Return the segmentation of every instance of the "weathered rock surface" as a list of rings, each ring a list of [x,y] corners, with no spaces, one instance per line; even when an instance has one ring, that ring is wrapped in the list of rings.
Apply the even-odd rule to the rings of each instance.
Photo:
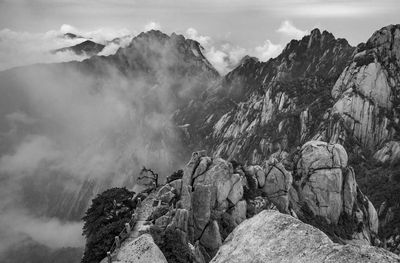
[[[263,190],[267,195],[270,200],[274,203],[281,212],[289,213],[289,199],[288,194],[292,184],[293,179],[291,173],[286,170],[282,163],[271,163],[267,165],[265,175],[265,182]]]
[[[290,193],[290,205],[301,220],[316,225],[325,223],[335,228],[344,228],[341,235],[337,236],[345,242],[352,239],[364,241],[369,244],[373,244],[375,238],[378,232],[378,222],[377,213],[373,205],[368,199],[358,188],[355,178],[354,170],[347,166],[348,158],[347,153],[341,145],[337,144],[331,144],[320,141],[310,141],[303,145],[299,153],[299,157],[294,175],[294,179],[293,189]]]
[[[158,247],[154,242],[152,238],[149,234],[144,234],[136,239],[124,245],[119,251],[116,257],[116,261],[112,262],[129,263],[150,263],[148,262],[157,263],[168,263],[165,257],[161,251]]]
[[[396,262],[400,262],[400,257],[383,249],[369,246],[343,245],[339,245],[332,242],[323,232],[292,217],[275,211],[265,210],[252,218],[245,221],[234,230],[225,241],[211,262],[216,263],[287,262],[321,263],[334,262],[340,263],[345,262],[372,262],[377,263]]]
[[[355,140],[360,145],[373,152],[384,142],[393,139],[396,135],[396,130],[398,130],[399,111],[398,106],[400,99],[397,93],[400,82],[400,48],[400,25],[391,25],[375,32],[366,44],[360,44],[355,51],[351,62],[346,68],[336,82],[332,90],[332,95],[336,102],[331,111],[327,116],[329,124],[325,128],[324,138],[332,142],[350,143]],[[387,154],[381,153],[375,157],[382,157]]]

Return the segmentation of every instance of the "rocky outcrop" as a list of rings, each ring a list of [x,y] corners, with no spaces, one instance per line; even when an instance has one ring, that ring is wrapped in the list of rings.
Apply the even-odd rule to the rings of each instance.
[[[303,221],[310,223],[327,231],[331,227],[337,229],[332,234],[342,242],[347,243],[351,240],[356,240],[370,244],[374,244],[375,239],[378,232],[378,220],[377,213],[373,205],[363,193],[359,189],[355,179],[354,170],[348,164],[348,156],[343,146],[336,144],[331,144],[320,141],[310,141],[303,145],[298,154],[298,159],[294,176],[293,190],[290,193],[290,204],[299,218]]]
[[[168,263],[165,257],[161,251],[158,247],[154,242],[153,238],[149,234],[145,234],[125,244],[121,248],[117,253],[116,258],[113,262],[118,263],[146,263],[150,262],[159,263]]]
[[[161,188],[158,192],[158,199],[166,195],[166,191],[176,196],[176,210],[171,210],[166,214],[159,218],[155,219],[159,226],[165,226],[165,229],[172,228],[179,229],[183,240],[192,244],[196,244],[197,254],[201,252],[202,257],[209,261],[221,245],[227,234],[226,231],[230,231],[244,220],[246,219],[246,203],[243,199],[243,188],[246,178],[234,172],[233,168],[231,163],[220,158],[212,158],[205,156],[205,152],[195,152],[184,170],[183,178],[179,182],[173,181]],[[175,191],[175,185],[179,185],[181,192]]]
[[[244,160],[251,164],[259,164],[277,150],[277,146],[288,152],[294,147],[307,141],[313,136],[326,110],[333,106],[330,97],[331,90],[335,82],[348,63],[354,50],[344,39],[337,39],[328,32],[315,29],[307,36],[300,40],[294,40],[290,42],[279,56],[266,62],[262,62],[249,58],[244,59],[240,65],[224,77],[221,83],[204,94],[205,101],[199,99],[175,115],[175,120],[181,124],[188,123],[189,116],[192,111],[199,112],[191,122],[189,131],[192,142],[198,135],[198,141],[202,142],[201,147],[206,146],[217,156],[229,159]]]
[[[317,263],[326,262],[375,262],[400,262],[400,257],[383,249],[364,245],[359,246],[355,245],[339,245],[332,242],[323,232],[292,217],[275,211],[266,210],[240,224],[230,235],[227,239],[211,262],[214,263],[241,263],[264,262],[313,262]]]
[[[246,219],[266,209],[272,208],[311,224],[322,230],[337,243],[351,243],[375,244],[378,230],[378,217],[374,206],[360,190],[356,182],[354,171],[348,164],[348,156],[343,146],[319,141],[311,141],[306,143],[292,156],[284,152],[275,154],[262,165],[242,165],[234,161],[230,162],[220,158],[208,158],[204,151],[194,153],[185,168],[183,178],[171,182],[160,188],[156,196],[164,212],[155,212],[151,218],[154,224],[164,230],[171,229],[176,230],[182,242],[191,244],[199,262],[209,262],[231,231]],[[289,160],[295,163],[290,165]]]
[[[400,82],[399,68],[400,70],[400,25],[395,26],[391,25],[375,32],[366,44],[360,44],[355,51],[351,62],[346,68],[336,82],[332,90],[332,96],[336,101],[330,113],[329,124],[326,128],[326,139],[332,142],[348,142],[355,139],[359,145],[372,151],[376,151],[385,141],[393,139],[398,131],[398,121],[399,111],[397,106],[400,102],[397,92]]]

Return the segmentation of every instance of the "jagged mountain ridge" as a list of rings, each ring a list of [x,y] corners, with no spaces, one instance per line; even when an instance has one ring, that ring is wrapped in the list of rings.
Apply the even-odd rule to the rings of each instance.
[[[206,136],[206,142],[201,146],[206,147],[215,155],[247,163],[259,163],[270,155],[285,156],[292,156],[298,146],[311,138],[344,145],[349,153],[349,163],[355,166],[357,180],[362,182],[359,187],[369,195],[376,207],[382,206],[380,214],[382,220],[380,234],[383,241],[389,240],[388,245],[391,251],[400,252],[397,248],[399,236],[397,217],[399,213],[397,187],[399,181],[397,177],[399,159],[398,110],[400,25],[390,25],[375,32],[366,43],[362,43],[355,48],[342,39],[336,39],[327,32],[321,34],[319,30],[313,30],[311,34],[298,41],[292,41],[277,58],[264,63],[248,58],[225,77],[222,83],[228,83],[226,92],[234,95],[237,101],[233,101],[228,97],[211,95],[212,106],[199,103],[205,110],[201,118],[195,120],[191,135],[199,133]],[[215,112],[216,105],[223,104],[224,100],[229,102],[230,107],[223,108],[221,112]],[[291,57],[301,57],[299,64],[289,62]],[[316,58],[307,60],[307,53]],[[180,116],[182,123],[191,123]],[[321,47],[329,48],[325,52]]]
[[[198,132],[205,137],[213,152],[224,157],[257,163],[274,151],[272,145],[283,140],[287,140],[286,145],[299,145],[309,139],[312,134],[303,131],[301,121],[295,120],[301,111],[306,115],[307,109],[311,107],[309,117],[312,124],[311,130],[316,130],[314,126],[318,126],[324,112],[333,104],[330,97],[330,93],[334,83],[348,63],[355,48],[350,46],[345,39],[337,39],[331,34],[326,31],[322,33],[317,28],[301,40],[292,40],[277,58],[264,62],[249,58],[244,61],[236,68],[225,76],[220,85],[207,94],[203,101],[196,101],[176,116],[178,123],[191,123],[191,137]],[[195,119],[186,118],[193,111],[202,113]],[[283,134],[289,130],[291,134]]]

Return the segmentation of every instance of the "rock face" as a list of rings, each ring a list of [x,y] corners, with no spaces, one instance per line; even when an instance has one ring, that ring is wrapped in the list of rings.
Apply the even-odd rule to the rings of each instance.
[[[261,166],[257,165],[244,166],[234,161],[230,162],[220,158],[211,158],[206,156],[204,151],[193,153],[192,157],[185,168],[183,178],[173,181],[159,189],[156,198],[168,208],[164,213],[159,213],[151,219],[158,226],[163,229],[173,228],[178,230],[181,240],[194,246],[194,254],[199,258],[199,262],[209,262],[230,232],[248,218],[269,207],[274,207],[282,213],[288,214],[325,231],[335,241],[341,243],[348,243],[375,244],[378,230],[378,217],[375,208],[365,195],[359,189],[355,179],[354,171],[348,164],[348,156],[343,146],[319,141],[311,141],[304,144],[295,155],[292,166],[287,163],[289,158],[288,154],[275,154]],[[287,170],[286,167],[292,167],[293,171]],[[164,196],[170,197],[166,203]],[[177,191],[175,187],[186,190]]]
[[[260,164],[276,153],[288,153],[290,157],[301,145],[310,140],[317,140],[340,144],[348,151],[348,161],[357,171],[358,180],[363,179],[366,170],[375,169],[370,165],[389,165],[394,168],[384,170],[382,174],[394,180],[400,157],[398,146],[400,139],[400,98],[399,94],[400,80],[400,25],[390,25],[375,32],[368,41],[352,48],[345,40],[334,38],[330,33],[313,30],[310,35],[298,41],[293,41],[288,44],[280,56],[265,63],[248,57],[244,59],[236,69],[226,75],[216,89],[212,89],[203,96],[204,100],[195,100],[192,104],[175,115],[175,120],[179,123],[190,123],[190,141],[202,141],[201,147],[210,149],[214,155],[251,164]],[[288,191],[294,199],[310,192],[310,197],[319,197],[307,204],[311,213],[326,218],[330,223],[343,221],[343,214],[350,215],[349,221],[358,220],[368,213],[369,201],[364,198],[355,182],[355,175],[352,168],[345,166],[317,172],[309,178],[313,181],[318,174],[328,182],[332,191],[318,190],[318,185],[308,182],[303,189],[290,188]],[[376,207],[384,201],[383,197],[386,186],[382,186],[379,190],[373,187],[374,183],[365,179],[360,186],[370,197]],[[279,209],[287,205],[283,194],[280,200],[275,202]],[[354,203],[363,204],[358,212],[352,211]],[[307,178],[302,174],[292,172],[292,177]],[[189,113],[194,111],[202,112],[193,119]],[[266,186],[264,191],[272,193],[277,190]],[[291,168],[282,162],[288,172],[298,168]],[[390,196],[398,196],[398,190],[393,190]],[[331,208],[324,208],[327,202],[332,202]],[[372,213],[368,220],[375,221]],[[398,184],[396,182],[387,182],[388,185]],[[332,178],[339,180],[333,185]],[[263,180],[258,180],[260,185],[264,185]],[[397,202],[397,197],[391,201]]]
[[[400,102],[397,92],[400,82],[400,76],[399,72],[400,66],[399,60],[400,56],[400,25],[384,27],[378,31],[368,40],[366,44],[360,44],[355,51],[351,62],[346,68],[336,82],[332,90],[332,96],[336,101],[330,113],[329,122],[325,129],[325,139],[335,142],[348,142],[355,139],[359,145],[374,152],[380,147],[383,142],[397,138],[398,122],[399,111],[397,106]]]
[[[116,258],[113,262],[126,263],[146,263],[150,262],[159,263],[168,263],[165,257],[161,251],[154,242],[152,238],[149,234],[145,234],[132,241],[124,245],[119,251]]]
[[[343,210],[343,205],[344,199],[342,195],[342,190],[344,179],[342,171],[347,165],[347,153],[341,145],[331,145],[324,142],[316,141],[311,141],[302,146],[300,153],[300,158],[297,164],[296,176],[300,179],[296,181],[298,188],[299,199],[305,202],[305,203],[315,216],[320,216],[326,219],[330,223],[337,224],[339,217]],[[356,189],[352,188],[353,192],[349,193],[350,200],[354,200],[353,196]],[[352,212],[353,203],[348,205]]]
[[[299,218],[304,221],[316,225],[314,222],[325,223],[339,229],[344,228],[341,234],[337,237],[341,239],[359,240],[372,245],[378,232],[378,222],[377,213],[371,202],[368,199],[359,189],[355,180],[354,170],[348,164],[348,157],[346,152],[342,146],[338,144],[330,144],[320,141],[310,141],[303,145],[298,155],[298,159],[294,176],[293,190],[290,193],[290,204]]]
[[[158,195],[159,200],[167,194],[166,189],[176,197],[176,205],[177,209],[173,209],[161,217],[152,219],[161,227],[179,229],[183,240],[192,244],[196,244],[197,253],[208,262],[213,256],[221,245],[228,232],[246,219],[246,201],[243,200],[243,188],[246,178],[234,172],[234,170],[231,163],[220,158],[212,158],[205,156],[205,152],[195,152],[185,168],[183,177],[180,181],[182,190],[180,195],[175,189],[174,185],[180,185],[175,181],[171,182],[159,190]]]
[[[325,111],[333,105],[330,96],[333,85],[348,63],[354,50],[344,39],[337,39],[328,32],[315,29],[307,36],[300,40],[294,40],[290,42],[279,56],[266,62],[260,62],[255,59],[247,58],[235,69],[225,76],[221,84],[203,96],[207,99],[194,101],[189,107],[177,112],[175,118],[178,123],[191,123],[189,143],[197,139],[207,146],[217,156],[229,159],[244,160],[251,164],[259,164],[273,153],[277,151],[277,147],[289,151],[291,147],[299,145],[309,140],[320,123]],[[191,118],[190,113],[194,111],[199,113],[195,118]]]
[[[216,255],[211,262],[216,263],[286,262],[319,262],[372,262],[400,262],[400,257],[383,249],[369,246],[343,245],[339,245],[332,242],[323,232],[292,217],[275,211],[265,210],[252,218],[245,221],[232,232],[221,247]]]

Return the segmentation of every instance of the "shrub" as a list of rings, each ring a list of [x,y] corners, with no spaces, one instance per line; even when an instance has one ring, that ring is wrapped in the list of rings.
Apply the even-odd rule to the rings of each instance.
[[[184,173],[182,169],[181,169],[168,176],[167,179],[167,183],[169,183],[175,180],[180,179],[183,177],[183,173]]]
[[[114,238],[123,230],[125,223],[130,221],[132,212],[135,207],[132,203],[131,199],[133,193],[124,188],[112,188],[100,194],[92,200],[92,203],[90,207],[86,212],[83,218],[84,223],[83,234],[86,238],[86,245],[84,255],[81,262],[84,263],[98,262],[104,258],[114,242]]]
[[[150,233],[152,236],[156,244],[160,249],[163,253],[169,263],[180,263],[193,262],[194,257],[189,247],[189,245],[182,240],[179,230],[173,229],[169,229],[169,228],[164,231],[160,228],[156,226],[152,226],[150,229]]]

